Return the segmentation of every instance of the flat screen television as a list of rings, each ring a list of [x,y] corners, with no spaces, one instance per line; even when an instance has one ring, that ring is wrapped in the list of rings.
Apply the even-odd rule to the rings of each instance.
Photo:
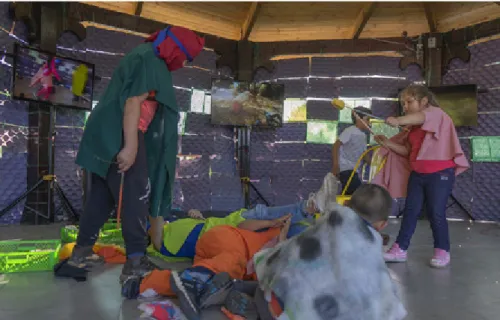
[[[66,58],[58,56],[45,52],[39,50],[16,44],[14,50],[14,59],[13,66],[12,97],[18,100],[31,101],[91,111],[92,107],[94,76],[94,65],[90,63],[74,59]]]
[[[281,127],[283,122],[284,96],[284,85],[271,83],[239,82],[231,80],[221,79],[214,79],[212,83],[211,98],[211,120],[212,124],[221,125],[244,126],[253,126],[273,128],[274,127]]]
[[[429,89],[434,93],[441,108],[450,116],[453,121],[455,126],[478,126],[478,113],[477,90],[477,86],[473,84],[469,84],[467,85],[441,86],[437,87],[430,87]]]

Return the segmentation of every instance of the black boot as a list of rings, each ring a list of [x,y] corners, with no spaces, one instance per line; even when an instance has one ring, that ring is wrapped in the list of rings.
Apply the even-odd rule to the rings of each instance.
[[[94,266],[101,265],[105,263],[104,259],[98,255],[93,252],[93,246],[89,246],[83,247],[75,246],[73,250],[72,254],[68,261],[69,265],[80,268],[90,268]]]
[[[240,292],[236,290],[232,290],[228,295],[225,301],[224,305],[228,311],[235,315],[238,315],[245,318],[247,320],[258,320],[258,314],[256,306],[254,300],[248,295],[244,293]]]
[[[207,308],[211,306],[224,304],[226,298],[234,285],[233,279],[229,275],[228,273],[225,272],[216,274],[207,281],[203,287],[199,295],[199,304],[201,309]]]
[[[198,297],[204,282],[202,279],[197,279],[191,275],[188,269],[187,269],[180,273],[176,271],[172,271],[170,278],[170,282],[172,290],[176,295],[179,301],[179,306],[188,320],[200,320],[200,309]]]
[[[140,293],[140,286],[143,279],[144,278],[136,276],[132,276],[124,280],[121,290],[121,294],[124,298],[131,299],[137,299]]]
[[[133,258],[128,258],[124,266],[123,267],[122,272],[120,276],[120,283],[122,283],[130,277],[136,276],[137,277],[142,277],[156,269],[161,269],[153,263],[146,255],[141,257]]]

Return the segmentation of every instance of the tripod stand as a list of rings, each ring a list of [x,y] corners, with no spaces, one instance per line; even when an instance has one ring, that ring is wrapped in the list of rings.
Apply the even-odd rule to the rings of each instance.
[[[7,213],[12,209],[20,202],[24,199],[31,193],[35,191],[44,183],[49,184],[47,189],[49,193],[55,191],[55,194],[58,195],[59,199],[64,210],[68,212],[73,222],[78,222],[78,216],[75,211],[59,184],[55,175],[45,175],[40,178],[38,182],[25,192],[17,198],[10,203],[7,207],[0,211],[0,217]],[[50,220],[52,213],[52,208],[51,203],[47,203],[47,216],[34,209],[26,205],[25,208],[35,213],[35,224],[38,224],[38,218],[39,216]],[[51,198],[49,194],[49,198]]]
[[[35,209],[30,207],[26,204],[24,209],[35,213],[35,224],[39,225],[39,217],[40,217],[50,220],[53,216],[52,210],[53,208],[53,192],[58,196],[63,208],[73,222],[78,222],[78,216],[59,184],[54,173],[54,141],[53,137],[55,136],[55,118],[56,114],[54,105],[49,105],[49,126],[48,161],[48,173],[41,176],[38,181],[25,192],[0,211],[0,218],[12,209],[24,199],[28,197],[31,193],[36,191],[46,183],[48,188],[46,188],[48,197],[47,206],[47,214],[42,213]]]
[[[259,198],[269,207],[269,203],[252,183],[249,178],[250,172],[249,144],[250,138],[250,132],[249,128],[245,127],[237,128],[237,158],[239,163],[240,175],[244,188],[245,208],[250,208],[251,205],[250,200],[250,187],[254,190]]]

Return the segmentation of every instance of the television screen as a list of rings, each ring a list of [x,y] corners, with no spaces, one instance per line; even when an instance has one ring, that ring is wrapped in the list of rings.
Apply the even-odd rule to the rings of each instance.
[[[232,80],[214,80],[212,84],[211,102],[212,124],[223,125],[245,126],[278,127],[282,126],[283,118],[284,92],[284,85],[280,84],[262,83],[236,82]]]
[[[14,59],[13,86],[12,90],[14,99],[47,103],[63,106],[91,111],[93,94],[94,65],[86,62],[57,56],[34,49],[18,45],[15,46]]]
[[[478,113],[477,90],[476,85],[457,85],[455,86],[449,86],[431,87],[429,88],[435,95],[440,106],[451,118],[456,126],[478,126]]]

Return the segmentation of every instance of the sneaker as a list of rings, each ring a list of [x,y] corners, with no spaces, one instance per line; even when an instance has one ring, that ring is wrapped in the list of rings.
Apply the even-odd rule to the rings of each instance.
[[[223,304],[232,288],[234,283],[232,279],[228,273],[224,272],[215,274],[211,279],[207,281],[199,295],[199,305],[201,309],[209,307],[215,305],[219,305]]]
[[[444,250],[435,248],[434,251],[434,255],[430,261],[430,263],[431,267],[436,268],[442,268],[447,267],[450,263],[450,253]]]
[[[188,279],[185,275],[186,271],[180,274],[176,271],[172,271],[170,279],[170,282],[172,290],[176,295],[179,301],[179,306],[184,314],[188,320],[200,320],[200,309],[197,297],[199,290],[198,286],[199,284],[194,278]]]
[[[126,279],[123,282],[121,290],[121,294],[124,298],[129,299],[137,299],[140,293],[140,286],[143,278],[141,277],[135,276],[131,276]]]
[[[386,262],[406,262],[407,260],[407,251],[401,249],[397,243],[394,243],[392,247],[385,253],[384,254],[384,258]]]
[[[147,256],[143,256],[136,258],[128,259],[123,267],[122,272],[120,276],[120,283],[123,283],[127,279],[132,276],[143,277],[147,274],[156,269],[161,269],[153,263]]]
[[[68,261],[68,264],[80,268],[90,268],[99,265],[103,265],[105,262],[104,258],[100,257],[99,255],[95,254],[93,250],[93,246],[89,246],[83,247],[75,246],[73,250],[72,254]]]
[[[308,205],[313,203],[317,212],[323,213],[328,210],[331,210],[336,203],[336,197],[338,193],[339,185],[340,182],[338,180],[330,171],[324,178],[323,183],[321,187],[317,192],[312,194],[309,196]]]
[[[238,315],[242,317],[247,320],[258,320],[258,314],[256,306],[252,298],[248,295],[244,293],[234,290],[232,290],[228,295],[225,301],[224,305],[226,309],[234,315]]]
[[[309,197],[306,204],[306,209],[305,207],[306,212],[312,215],[318,212],[319,210],[316,205],[316,199],[317,193],[310,193]]]

